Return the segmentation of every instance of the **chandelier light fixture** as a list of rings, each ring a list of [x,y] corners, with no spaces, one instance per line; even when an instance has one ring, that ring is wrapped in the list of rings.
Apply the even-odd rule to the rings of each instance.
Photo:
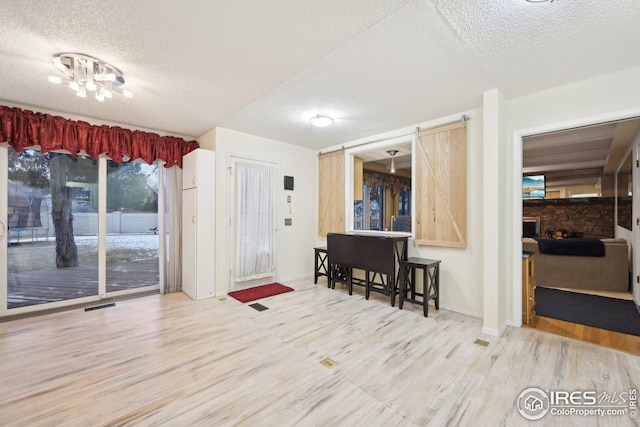
[[[333,118],[327,115],[323,114],[317,114],[311,118],[310,121],[311,124],[317,127],[325,127],[330,125],[334,123],[334,122]]]
[[[77,96],[83,98],[87,97],[87,92],[94,92],[95,99],[101,102],[106,98],[112,98],[114,91],[130,98],[134,95],[129,91],[123,88],[125,81],[122,72],[114,66],[102,60],[87,55],[75,53],[62,53],[54,56],[53,60],[54,66],[66,76],[63,77],[50,75],[48,78],[49,82],[59,84],[67,84],[71,89],[75,91]]]
[[[396,172],[395,167],[394,157],[398,152],[398,150],[388,150],[387,153],[391,156],[391,160],[390,173],[394,173]]]

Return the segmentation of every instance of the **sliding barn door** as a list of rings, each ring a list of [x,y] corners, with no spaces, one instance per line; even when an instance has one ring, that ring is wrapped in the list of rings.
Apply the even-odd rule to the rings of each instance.
[[[329,232],[343,233],[345,229],[344,218],[345,220],[345,173],[344,154],[342,150],[334,152],[320,155],[319,160],[319,197],[318,234],[324,236]]]
[[[416,207],[416,230],[415,234],[416,242],[420,245],[444,246],[466,248],[466,129],[463,122],[423,131],[418,134],[416,154]]]

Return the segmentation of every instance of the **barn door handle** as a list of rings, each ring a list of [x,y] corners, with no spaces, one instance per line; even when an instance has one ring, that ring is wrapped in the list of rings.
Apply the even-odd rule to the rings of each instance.
[[[192,221],[195,225],[196,221],[196,217],[194,216],[192,216]]]
[[[196,177],[194,176],[192,176],[192,184],[196,185],[194,184],[196,184]]]
[[[0,224],[2,225],[2,230],[0,236],[0,238],[4,238],[6,229],[6,227],[3,221],[0,220]]]

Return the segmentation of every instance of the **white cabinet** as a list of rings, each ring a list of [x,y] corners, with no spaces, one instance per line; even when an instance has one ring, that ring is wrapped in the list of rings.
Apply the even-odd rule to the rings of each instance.
[[[182,258],[182,291],[195,300],[215,297],[215,152],[202,149],[197,149],[183,157]]]
[[[203,159],[209,156],[198,153],[202,152],[207,150],[196,149],[192,152],[184,156],[183,157],[183,180],[182,189],[184,190],[197,187],[198,177],[198,167],[199,159]],[[206,165],[203,164],[203,169],[206,169]],[[200,162],[204,162],[204,160],[200,160]],[[208,166],[213,168],[213,165]],[[213,153],[215,156],[215,152],[210,152]]]

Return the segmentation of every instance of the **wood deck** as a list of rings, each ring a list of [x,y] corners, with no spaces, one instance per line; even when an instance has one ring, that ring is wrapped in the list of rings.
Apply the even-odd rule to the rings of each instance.
[[[98,266],[79,266],[74,268],[40,270],[8,274],[8,309],[20,307],[98,295]],[[158,259],[140,261],[122,262],[115,266],[107,266],[106,276],[107,292],[111,292],[155,285],[159,283]]]

